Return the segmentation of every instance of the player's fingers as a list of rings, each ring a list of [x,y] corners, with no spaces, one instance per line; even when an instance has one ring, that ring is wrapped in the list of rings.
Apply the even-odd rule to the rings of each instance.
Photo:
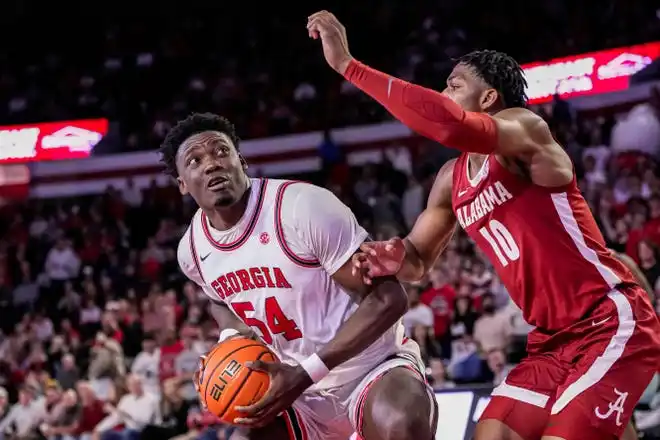
[[[257,361],[248,362],[244,365],[248,368],[255,371],[259,371],[264,372],[269,374],[273,372],[275,367],[275,363],[271,362],[266,362],[259,360],[255,360]]]
[[[323,15],[327,14],[327,12],[326,10],[322,10],[308,16],[308,21],[310,21],[313,19]]]
[[[236,406],[235,409],[245,415],[247,417],[235,419],[235,422],[240,424],[241,423],[249,423],[249,419],[250,419],[272,403],[267,393],[264,397],[257,402],[251,405],[247,406]]]
[[[369,242],[366,242],[361,244],[359,249],[363,252],[367,252],[368,253],[372,248],[373,250],[373,244]]]
[[[236,406],[235,409],[243,414],[248,417],[243,418],[239,418],[234,421],[237,423],[251,423],[250,419],[257,419],[256,415],[265,408],[271,407],[274,401],[274,396],[270,388],[269,389],[260,400],[256,402],[251,405],[245,406]]]
[[[313,23],[308,24],[307,28],[308,30],[308,34],[311,38],[316,39],[318,39],[323,29],[322,30],[321,24],[316,21],[311,22]]]

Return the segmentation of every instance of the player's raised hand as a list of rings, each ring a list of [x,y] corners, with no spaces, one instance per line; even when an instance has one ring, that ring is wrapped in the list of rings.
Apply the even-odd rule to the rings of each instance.
[[[343,75],[352,59],[349,51],[346,32],[345,28],[333,14],[324,10],[308,16],[307,29],[310,37],[314,39],[321,38],[324,55],[327,62],[334,70]]]
[[[396,237],[386,241],[366,242],[361,245],[360,250],[353,257],[352,261],[354,274],[361,273],[366,284],[370,284],[372,278],[385,276],[394,275],[400,270],[405,258],[406,251],[404,242],[401,238]]]

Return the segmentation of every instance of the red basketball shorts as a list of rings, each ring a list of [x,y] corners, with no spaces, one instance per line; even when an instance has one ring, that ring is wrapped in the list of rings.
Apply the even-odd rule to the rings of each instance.
[[[537,440],[544,436],[555,436],[570,440],[618,439],[631,418],[634,407],[660,365],[660,323],[645,293],[638,286],[625,289],[614,290],[593,309],[589,316],[566,329],[548,335],[536,330],[529,334],[528,357],[510,372],[506,380],[493,391],[491,400],[480,420],[498,419],[526,440]]]

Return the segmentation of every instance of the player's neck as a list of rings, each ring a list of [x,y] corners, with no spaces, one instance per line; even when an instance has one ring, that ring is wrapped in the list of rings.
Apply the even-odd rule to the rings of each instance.
[[[219,231],[227,230],[235,226],[241,219],[245,213],[249,202],[252,189],[252,185],[248,185],[240,199],[235,203],[229,206],[223,207],[215,207],[209,210],[203,210],[213,228]]]

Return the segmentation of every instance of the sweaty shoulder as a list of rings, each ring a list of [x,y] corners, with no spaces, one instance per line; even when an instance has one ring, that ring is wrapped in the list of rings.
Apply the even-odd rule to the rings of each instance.
[[[498,112],[495,116],[498,128],[498,134],[499,154],[508,157],[514,157],[526,164],[529,176],[534,184],[549,188],[562,186],[571,182],[573,178],[573,164],[562,146],[555,140],[547,123],[538,115],[528,109],[520,108],[512,108]]]
[[[514,122],[523,128],[531,143],[536,144],[545,144],[554,142],[551,132],[548,125],[544,119],[535,113],[525,108],[509,108],[496,113],[495,118],[502,121]]]
[[[282,195],[280,218],[287,242],[306,258],[314,258],[331,274],[337,271],[352,255],[365,240],[368,234],[359,224],[351,210],[329,190],[313,185],[301,182],[294,182],[288,184]]]
[[[457,159],[451,159],[444,164],[437,173],[430,193],[428,198],[427,207],[439,207],[452,208],[452,198],[453,176],[454,169]]]

